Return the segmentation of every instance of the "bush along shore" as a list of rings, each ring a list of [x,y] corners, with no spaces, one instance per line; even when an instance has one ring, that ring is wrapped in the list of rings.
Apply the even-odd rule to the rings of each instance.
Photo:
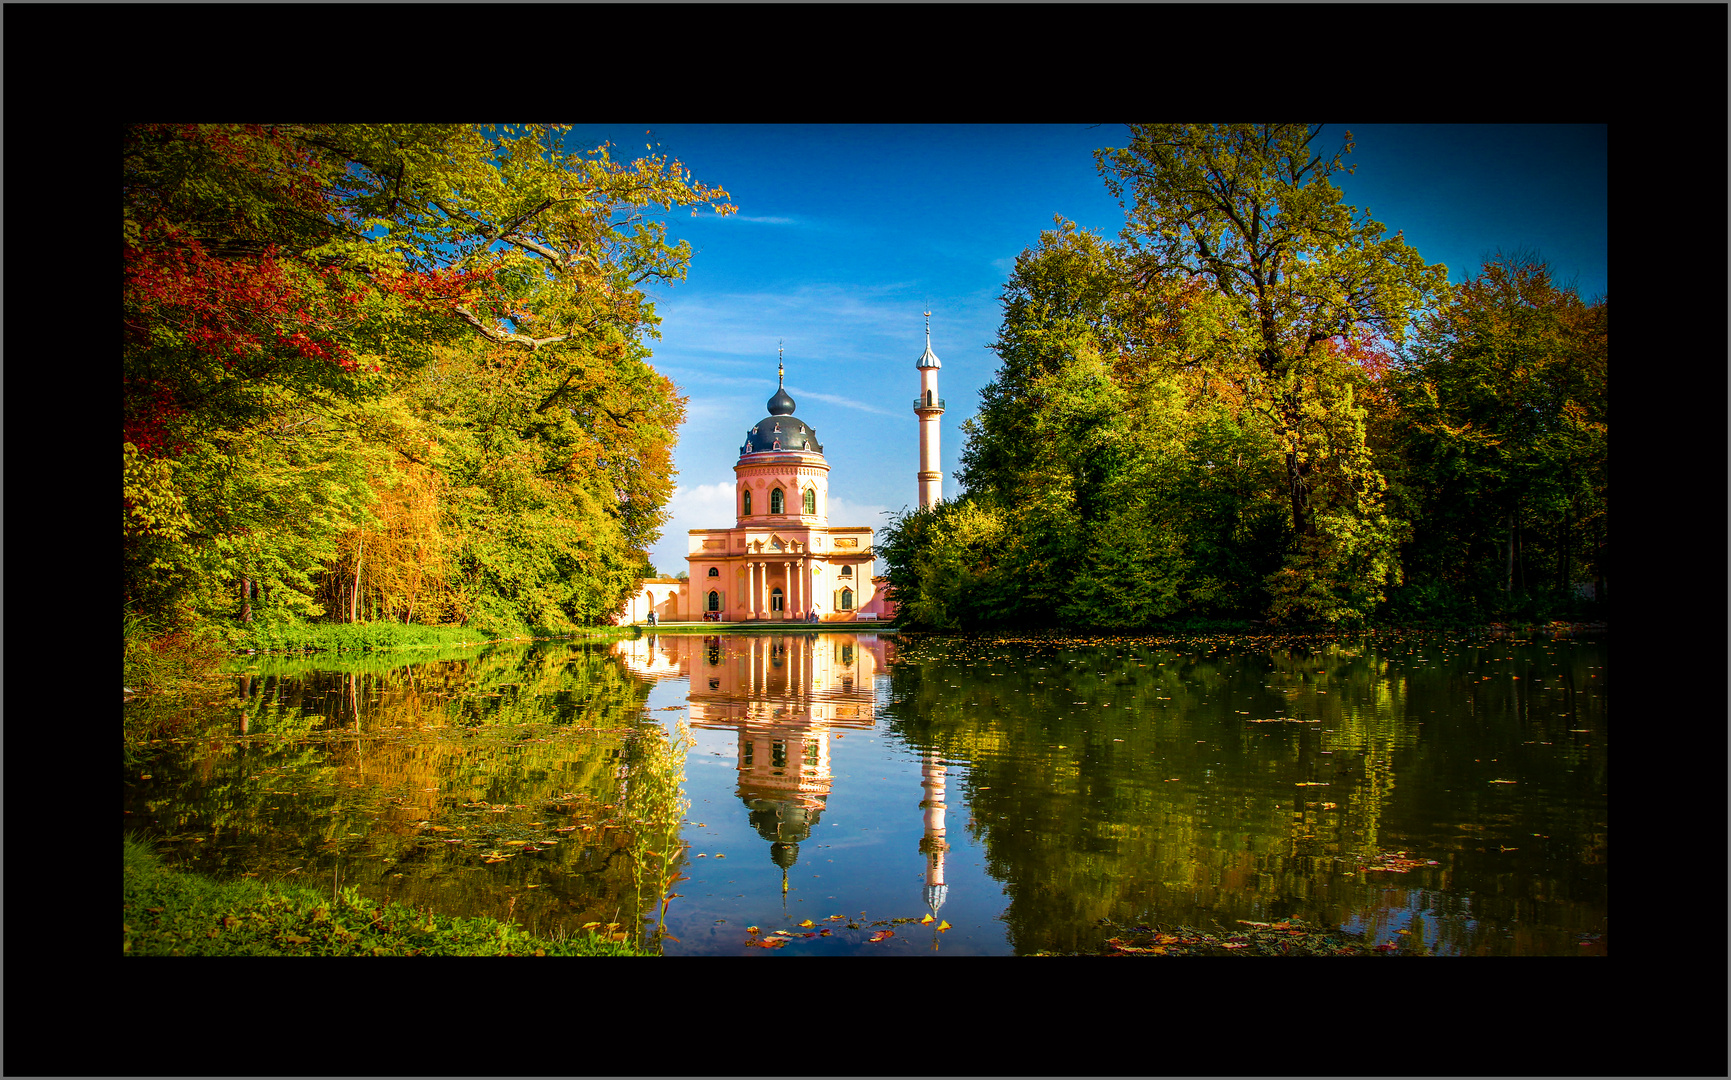
[[[124,836],[123,905],[123,955],[375,956],[394,955],[463,956],[653,956],[629,943],[609,940],[593,933],[561,938],[537,937],[512,924],[489,918],[458,918],[366,898],[350,887],[329,895],[304,887],[245,880],[222,882],[165,867],[146,843]]]

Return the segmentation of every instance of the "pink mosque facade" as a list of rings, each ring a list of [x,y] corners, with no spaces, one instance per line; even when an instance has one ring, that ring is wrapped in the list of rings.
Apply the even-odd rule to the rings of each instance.
[[[895,616],[895,602],[886,596],[887,579],[873,576],[873,530],[867,526],[832,526],[828,520],[830,468],[813,429],[795,415],[795,403],[780,384],[784,371],[778,363],[778,389],[768,403],[768,415],[748,430],[734,469],[735,522],[731,527],[689,530],[686,578],[647,578],[613,621],[619,626],[646,622],[652,612],[658,622],[757,622],[826,623],[888,620]],[[928,322],[926,350],[917,363],[922,388],[913,408],[920,421],[920,464],[917,476],[919,505],[925,508],[943,497],[938,432],[944,402],[937,395],[938,358],[932,353]]]

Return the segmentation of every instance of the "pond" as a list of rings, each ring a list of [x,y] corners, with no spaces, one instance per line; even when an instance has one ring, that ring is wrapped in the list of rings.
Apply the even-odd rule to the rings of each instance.
[[[640,936],[668,955],[968,955],[1106,951],[1124,932],[1193,927],[1215,934],[1296,918],[1387,951],[1441,955],[1604,955],[1607,951],[1607,702],[1605,640],[1385,634],[1344,639],[963,638],[818,632],[656,635],[615,642],[496,647],[403,664],[249,657],[228,695],[150,716],[153,740],[125,768],[125,829],[148,835],[172,866],[362,892],[455,915],[491,914],[550,937],[591,929]]]

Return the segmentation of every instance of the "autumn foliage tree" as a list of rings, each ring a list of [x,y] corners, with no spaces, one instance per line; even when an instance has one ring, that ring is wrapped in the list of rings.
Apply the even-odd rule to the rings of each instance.
[[[658,157],[616,162],[607,147],[570,153],[561,128],[440,125],[142,125],[127,126],[123,141],[123,441],[127,448],[125,575],[127,604],[151,612],[233,616],[259,610],[345,617],[367,610],[402,618],[448,617],[486,584],[462,579],[459,552],[476,522],[461,513],[472,476],[451,469],[475,439],[516,447],[490,466],[588,492],[552,515],[543,530],[594,549],[598,563],[634,564],[665,518],[670,450],[684,408],[672,386],[645,363],[657,320],[643,287],[684,276],[691,249],[668,241],[661,212],[700,204],[729,213],[725,192],[695,183],[679,163]],[[519,594],[491,597],[503,621],[567,624],[597,620],[624,580],[613,572],[578,605],[543,578],[567,571],[550,565]],[[455,367],[510,384],[509,403],[445,393],[436,381]],[[494,498],[488,527],[497,533],[525,507]]]

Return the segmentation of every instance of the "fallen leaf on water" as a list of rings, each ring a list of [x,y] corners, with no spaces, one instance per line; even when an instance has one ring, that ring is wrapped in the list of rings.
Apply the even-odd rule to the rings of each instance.
[[[894,936],[894,930],[880,930],[870,938],[868,943],[877,943]]]
[[[800,927],[808,928],[815,925],[814,921],[810,919],[806,919],[797,924]]]
[[[754,935],[760,933],[760,928],[756,926],[747,926],[746,933]]]

